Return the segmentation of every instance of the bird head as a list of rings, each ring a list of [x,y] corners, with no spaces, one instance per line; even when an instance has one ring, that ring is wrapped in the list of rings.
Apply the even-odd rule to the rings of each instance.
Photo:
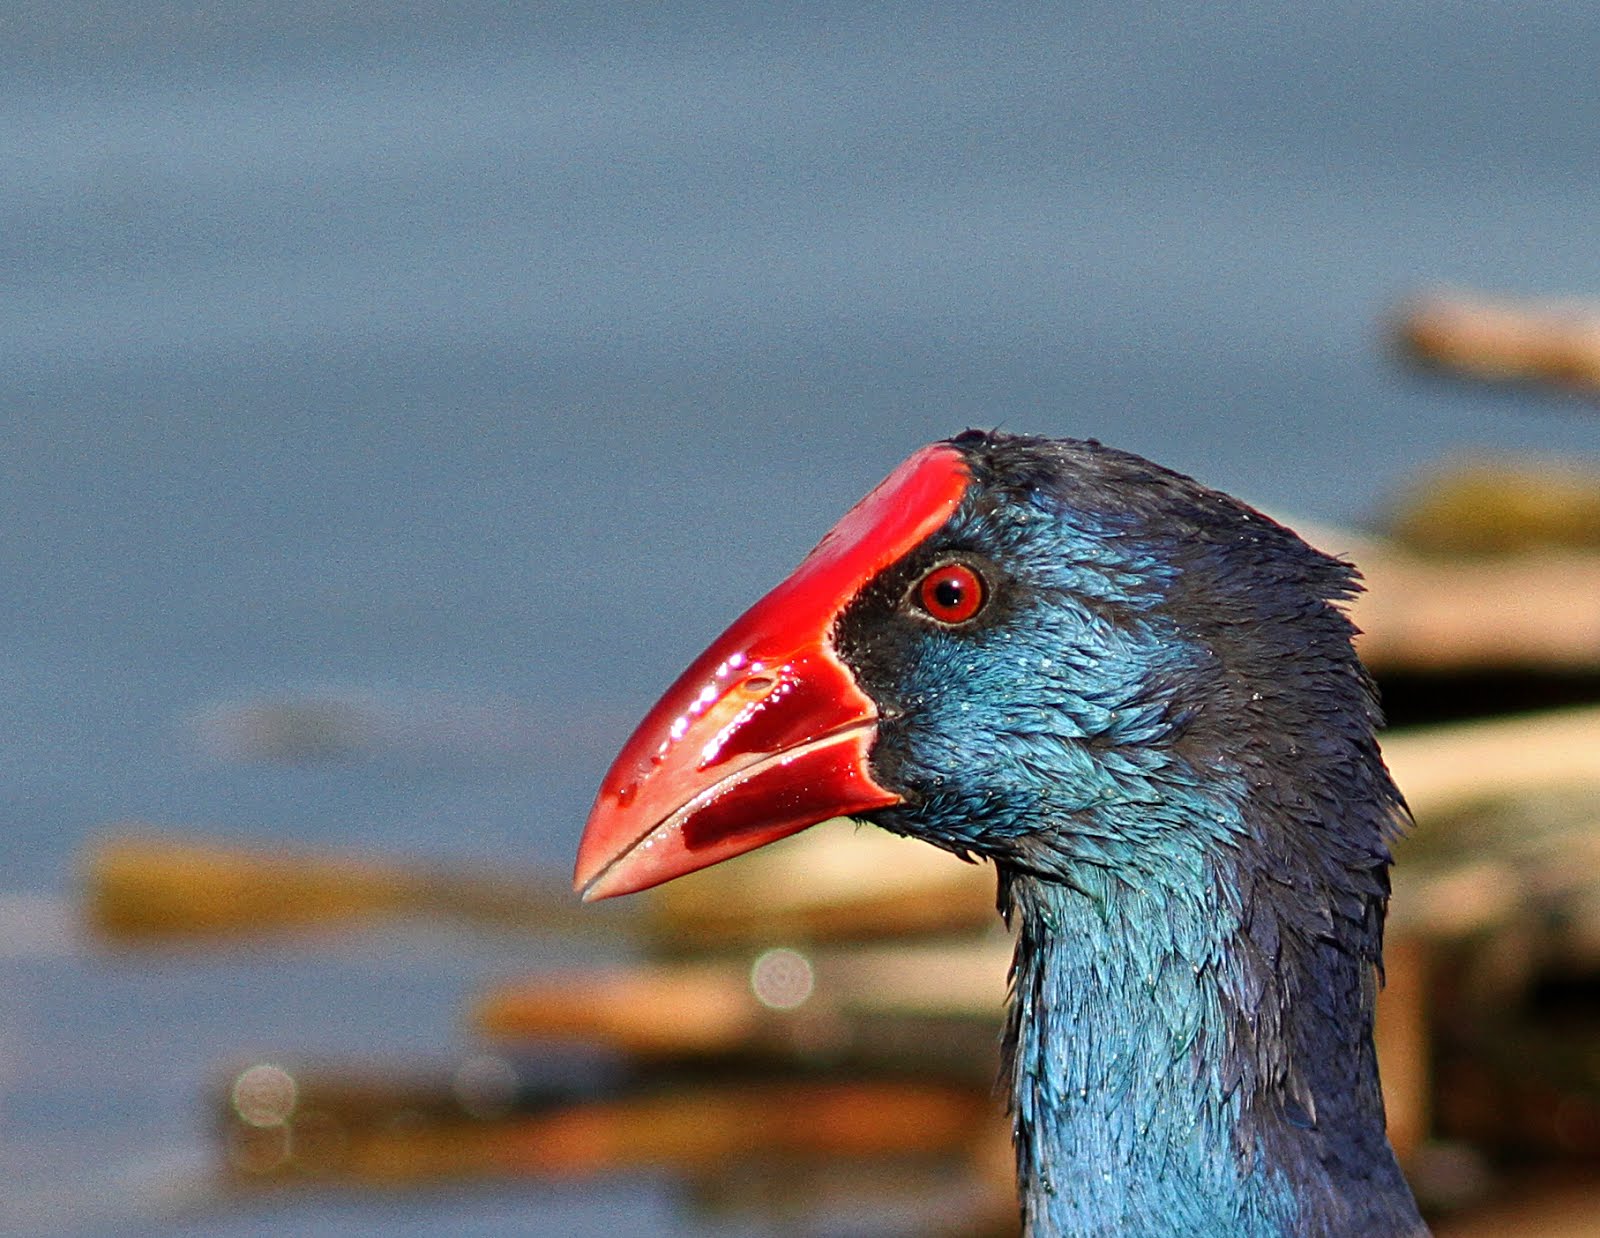
[[[1338,868],[1371,871],[1387,861],[1384,836],[1400,810],[1371,740],[1377,713],[1339,602],[1353,591],[1352,570],[1241,503],[1143,459],[1095,443],[970,432],[919,450],[839,522],[788,579],[737,620],[670,688],[627,742],[602,784],[580,847],[575,883],[588,899],[632,892],[742,853],[834,816],[860,817],[951,850],[1069,881],[1087,865],[1179,881],[1206,847],[1242,846],[1274,853],[1319,845]],[[1254,796],[1287,806],[1294,799],[1299,820],[1324,818],[1333,836],[1311,843],[1286,826],[1252,838],[1237,806]],[[1351,824],[1340,811],[1347,792],[1376,797],[1370,820]]]

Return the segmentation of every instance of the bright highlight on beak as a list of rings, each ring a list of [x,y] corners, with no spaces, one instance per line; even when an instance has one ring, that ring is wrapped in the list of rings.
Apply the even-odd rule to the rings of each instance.
[[[937,444],[914,454],[835,525],[792,575],[742,616],[672,685],[628,740],[602,783],[579,847],[575,884],[587,900],[634,892],[762,846],[831,817],[852,815],[897,803],[901,797],[874,782],[867,763],[879,715],[830,644],[835,621],[861,588],[942,526],[958,506],[970,480],[959,450]]]

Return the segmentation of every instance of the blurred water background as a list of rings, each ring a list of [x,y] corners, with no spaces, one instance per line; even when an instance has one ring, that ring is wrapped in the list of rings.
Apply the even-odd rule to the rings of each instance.
[[[464,1047],[460,1004],[485,976],[579,959],[577,946],[398,940],[326,958],[120,960],[83,949],[67,918],[74,852],[97,824],[131,817],[262,837],[566,870],[593,785],[634,718],[705,639],[793,564],[834,517],[916,445],[973,424],[1102,437],[1283,512],[1353,523],[1416,467],[1460,446],[1594,452],[1596,422],[1530,396],[1482,394],[1405,376],[1378,347],[1380,314],[1403,292],[1444,281],[1526,292],[1600,293],[1600,95],[1593,76],[1600,12],[1593,4],[873,6],[370,4],[111,5],[98,0],[16,0],[0,18],[0,890],[0,1231],[22,1234],[688,1234],[708,1231],[654,1181],[221,1210],[182,1203],[207,1154],[202,1089],[252,1052],[428,1055]],[[355,701],[384,721],[369,743],[313,761],[249,761],[226,721],[252,702],[305,692]]]

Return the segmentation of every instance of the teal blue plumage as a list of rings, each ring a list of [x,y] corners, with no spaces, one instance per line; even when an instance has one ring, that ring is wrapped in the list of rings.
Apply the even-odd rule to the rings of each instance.
[[[1025,1219],[1033,1238],[1061,1235],[1390,1236],[1425,1233],[1386,1139],[1370,1030],[1388,889],[1389,842],[1406,817],[1373,738],[1380,716],[1340,605],[1357,588],[1353,571],[1241,503],[1136,457],[1093,444],[970,432],[954,440],[975,480],[947,525],[864,589],[839,619],[833,642],[880,713],[872,776],[904,802],[867,815],[889,829],[997,864],[1000,906],[1019,932],[1005,1054]],[[908,620],[901,604],[909,585],[943,560],[970,564],[987,586],[983,614],[959,626]]]

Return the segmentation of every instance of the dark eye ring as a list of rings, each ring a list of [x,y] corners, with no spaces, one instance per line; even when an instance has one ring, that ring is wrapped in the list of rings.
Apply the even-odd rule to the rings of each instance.
[[[927,615],[941,623],[952,626],[962,625],[975,618],[986,605],[988,593],[984,580],[975,569],[963,562],[951,562],[932,568],[914,587],[912,595],[916,603]]]

